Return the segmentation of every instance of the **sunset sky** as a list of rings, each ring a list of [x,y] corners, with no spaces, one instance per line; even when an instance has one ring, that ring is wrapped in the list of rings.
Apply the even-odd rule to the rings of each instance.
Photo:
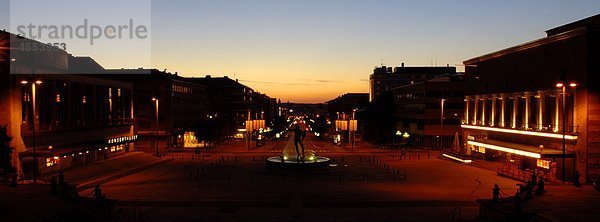
[[[187,76],[224,75],[235,78],[259,91],[284,101],[301,102],[322,102],[347,92],[368,92],[368,77],[374,66],[381,64],[396,66],[403,62],[408,66],[458,65],[467,59],[546,36],[545,30],[600,13],[600,0],[578,1],[550,1],[544,0],[522,1],[449,0],[445,1],[355,0],[305,0],[301,1],[281,0],[232,0],[206,1],[184,0],[175,1],[153,0],[151,12],[152,36],[150,66]],[[130,64],[126,61],[111,58],[112,52],[99,50],[88,54],[106,68],[139,67],[144,64]],[[7,7],[0,6],[0,28],[9,29]],[[71,48],[69,52],[78,56],[77,48]],[[9,0],[0,0],[0,4],[6,5]]]

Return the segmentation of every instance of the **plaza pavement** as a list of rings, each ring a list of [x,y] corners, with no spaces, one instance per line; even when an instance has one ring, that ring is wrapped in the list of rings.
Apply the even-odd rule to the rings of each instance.
[[[398,150],[382,150],[372,145],[356,147],[353,151],[310,136],[304,141],[308,151],[312,147],[321,155],[331,157],[335,163],[328,170],[316,172],[273,172],[265,169],[265,158],[281,154],[284,150],[295,151],[291,137],[277,141],[270,141],[264,146],[247,149],[243,141],[236,141],[207,150],[202,150],[198,156],[192,152],[176,153],[159,158],[143,153],[131,153],[70,170],[65,172],[66,178],[81,184],[101,184],[107,197],[120,200],[118,206],[129,220],[163,221],[375,221],[424,220],[434,221],[455,219],[470,220],[476,219],[479,208],[476,199],[491,199],[492,185],[497,182],[502,190],[502,197],[512,196],[516,191],[516,181],[498,176],[495,172],[480,167],[476,164],[467,165],[439,158],[437,153],[429,151],[411,152],[401,157]],[[597,221],[596,205],[600,202],[600,193],[592,191],[589,186],[578,188],[562,185],[547,185],[547,194],[524,205],[524,212],[537,212],[541,217],[562,221]],[[49,206],[53,199],[44,199],[32,208],[51,209],[62,205]],[[18,198],[21,204],[31,200],[26,197],[11,194],[10,198]],[[81,189],[82,194],[91,192],[88,186]],[[507,209],[513,206],[508,201],[502,205]],[[22,194],[30,192],[23,188]],[[39,194],[31,194],[30,199]]]
[[[284,140],[266,145],[248,153],[240,152],[219,152],[224,146],[203,153],[204,158],[185,156],[174,156],[172,161],[103,184],[103,190],[109,198],[119,199],[124,212],[141,212],[147,220],[175,220],[234,221],[238,219],[260,221],[354,221],[375,220],[386,221],[409,220],[447,220],[450,213],[460,210],[462,219],[472,219],[477,216],[478,206],[475,200],[481,198],[490,198],[492,184],[498,182],[507,193],[514,193],[515,181],[497,176],[491,171],[470,167],[435,158],[414,158],[401,160],[388,151],[362,149],[359,153],[342,152],[341,147],[330,149],[328,143],[309,136],[305,142],[305,146],[325,147],[325,151],[318,154],[333,157],[336,165],[325,171],[305,173],[272,172],[265,169],[264,158],[277,155],[284,150],[294,150],[292,141]],[[400,178],[399,173],[406,176],[406,180]]]

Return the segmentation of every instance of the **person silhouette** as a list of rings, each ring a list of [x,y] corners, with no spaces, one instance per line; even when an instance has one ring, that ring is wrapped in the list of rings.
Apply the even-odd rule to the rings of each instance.
[[[299,125],[295,125],[294,132],[294,143],[297,155],[297,160],[299,161],[304,159],[304,148],[303,141],[306,135],[306,133],[305,131],[301,129]],[[300,155],[299,149],[299,145],[301,147],[302,151],[302,155]]]

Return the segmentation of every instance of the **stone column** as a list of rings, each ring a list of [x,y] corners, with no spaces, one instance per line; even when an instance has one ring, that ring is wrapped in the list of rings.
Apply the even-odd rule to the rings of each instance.
[[[487,97],[483,97],[482,100],[482,106],[481,121],[481,125],[485,126],[486,124],[486,111]]]
[[[469,120],[469,97],[466,97],[465,101],[464,116],[464,124],[468,124],[470,123]]]
[[[491,111],[490,126],[495,126],[496,116],[495,117],[496,112],[497,106],[496,107],[497,97],[495,96],[493,96],[492,101]]]
[[[501,95],[501,108],[500,123],[501,127],[506,127],[505,119],[506,103],[506,97],[503,95]]]
[[[478,98],[474,98],[474,106],[473,113],[474,111],[473,121],[473,125],[477,125],[477,121],[478,117],[477,119],[478,109],[479,100]]]
[[[541,92],[539,92],[538,95],[538,113],[537,126],[538,130],[542,130],[544,126],[543,118],[544,116],[544,104],[545,100],[544,97],[545,95]]]
[[[516,124],[518,109],[519,96],[518,95],[514,95],[513,105],[513,109],[511,123],[512,121],[512,126],[510,127],[515,128],[517,127]]]

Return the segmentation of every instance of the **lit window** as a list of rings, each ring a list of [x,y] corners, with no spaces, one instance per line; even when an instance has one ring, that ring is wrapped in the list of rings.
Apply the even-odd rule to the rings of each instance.
[[[541,159],[537,159],[537,166],[541,168],[548,169],[550,169],[550,161]]]
[[[60,164],[60,158],[57,156],[55,156],[51,158],[46,158],[46,167],[49,167]]]

